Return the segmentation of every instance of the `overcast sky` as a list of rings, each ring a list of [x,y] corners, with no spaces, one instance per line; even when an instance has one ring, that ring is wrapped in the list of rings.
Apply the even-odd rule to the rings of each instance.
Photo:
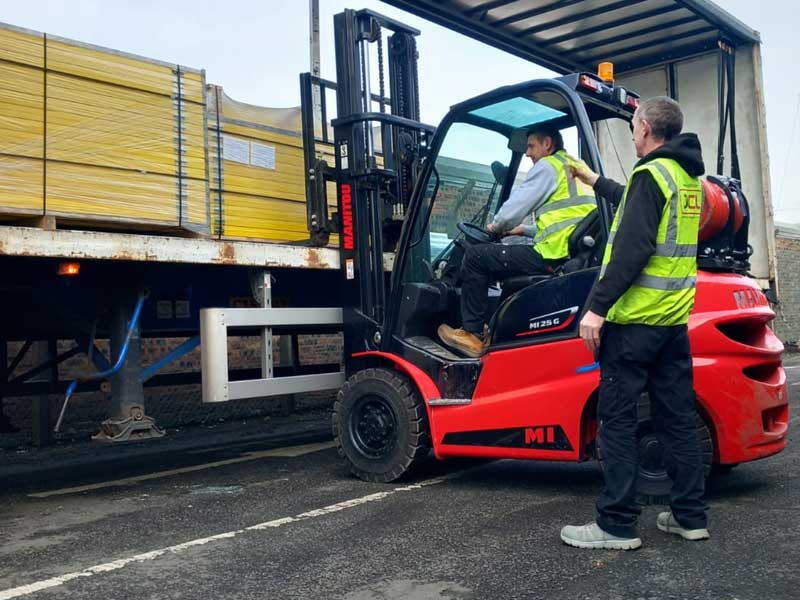
[[[241,101],[272,107],[299,105],[298,73],[309,70],[307,1],[303,0],[214,0],[0,0],[0,20],[12,24],[205,70],[208,82],[222,85],[229,96]],[[331,17],[345,8],[370,8],[422,30],[419,40],[422,119],[436,125],[451,104],[495,87],[549,74],[544,69],[396,9],[377,0],[320,0],[322,48],[322,76],[335,80]],[[719,0],[715,2],[761,34],[773,198],[778,220],[800,222],[800,195],[789,192],[799,186],[793,179],[800,156],[800,124],[795,123],[800,99],[800,78],[796,66],[800,50],[795,3],[787,0]]]

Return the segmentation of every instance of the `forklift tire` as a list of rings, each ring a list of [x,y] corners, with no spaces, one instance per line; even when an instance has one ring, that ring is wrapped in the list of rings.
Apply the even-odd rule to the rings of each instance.
[[[663,460],[663,450],[655,435],[651,417],[649,395],[643,394],[638,407],[638,422],[637,437],[639,453],[639,475],[637,483],[637,501],[643,505],[668,504],[672,481],[668,475]],[[701,449],[705,477],[708,478],[711,471],[713,456],[713,441],[710,431],[699,412],[696,415],[695,426]],[[602,451],[598,438],[597,442],[599,460],[602,467]]]
[[[738,466],[739,463],[731,464],[717,464],[712,465],[711,472],[711,476],[724,476],[730,474],[734,468]]]
[[[349,378],[338,393],[332,416],[332,431],[339,455],[348,461],[352,474],[365,481],[385,483],[394,481],[406,474],[426,458],[431,447],[428,420],[424,402],[413,384],[403,375],[393,370],[384,368],[371,368],[360,371]]]

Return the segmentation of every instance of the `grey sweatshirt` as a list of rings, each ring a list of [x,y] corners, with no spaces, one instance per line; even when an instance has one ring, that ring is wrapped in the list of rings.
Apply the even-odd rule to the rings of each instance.
[[[535,213],[557,189],[557,172],[548,161],[538,160],[528,172],[523,182],[513,188],[508,198],[494,217],[492,224],[495,230],[500,233],[509,231],[521,223],[531,212]],[[529,237],[534,237],[536,229],[534,225],[526,225],[524,234]]]

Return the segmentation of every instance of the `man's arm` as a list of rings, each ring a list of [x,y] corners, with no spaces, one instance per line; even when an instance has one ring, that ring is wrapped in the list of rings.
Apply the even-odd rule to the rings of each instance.
[[[666,199],[649,172],[644,171],[634,175],[628,193],[628,197],[613,244],[612,253],[603,278],[598,280],[594,288],[590,311],[603,318],[613,304],[625,293],[642,271],[649,259],[655,251],[657,234]]]
[[[508,198],[494,217],[491,228],[493,232],[502,233],[508,231],[521,223],[525,217],[539,209],[556,189],[557,185],[557,178],[554,168],[546,161],[540,159],[530,170],[521,184],[513,188]]]
[[[592,188],[602,197],[615,207],[618,207],[624,192],[625,186],[609,178],[600,175]]]
[[[586,164],[581,162],[581,163],[571,165],[570,170],[573,176],[579,179],[584,183],[593,187],[594,191],[609,202],[616,208],[619,204],[622,198],[624,192],[625,186],[620,184],[613,180],[599,175],[590,169]]]

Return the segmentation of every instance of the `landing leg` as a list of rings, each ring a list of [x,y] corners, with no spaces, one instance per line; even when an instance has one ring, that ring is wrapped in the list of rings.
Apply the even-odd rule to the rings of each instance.
[[[162,437],[164,433],[155,423],[153,419],[145,414],[145,407],[141,363],[141,342],[138,322],[131,336],[126,358],[120,369],[111,377],[111,417],[102,423],[100,432],[92,438],[97,441],[118,442]],[[111,359],[115,361],[122,351],[133,312],[132,295],[121,294],[116,298],[112,313],[111,326]]]

